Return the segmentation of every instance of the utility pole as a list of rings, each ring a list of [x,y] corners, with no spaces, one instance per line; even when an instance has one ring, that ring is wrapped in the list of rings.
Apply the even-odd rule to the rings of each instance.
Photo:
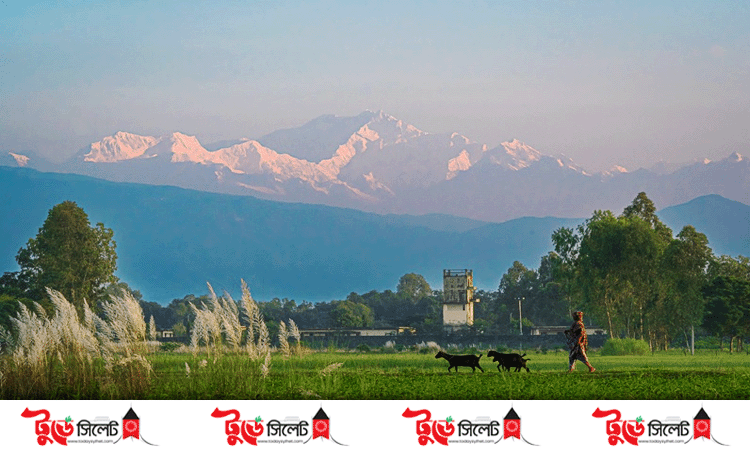
[[[523,335],[522,318],[522,309],[521,304],[523,299],[525,299],[526,298],[522,297],[518,299],[519,305],[519,325],[520,335]]]

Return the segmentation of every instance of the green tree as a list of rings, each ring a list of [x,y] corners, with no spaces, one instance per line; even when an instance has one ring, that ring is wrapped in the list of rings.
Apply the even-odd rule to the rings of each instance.
[[[501,330],[507,332],[518,332],[519,300],[522,305],[532,304],[536,295],[537,277],[537,273],[533,270],[526,268],[525,265],[515,260],[513,264],[501,278],[498,288],[498,296],[495,306],[498,316],[502,312],[508,312],[508,317],[499,316]],[[515,318],[516,327],[511,329],[511,324],[512,318]],[[526,306],[522,306],[521,314],[525,315]]]
[[[576,281],[581,291],[585,307],[592,310],[593,316],[607,324],[610,336],[618,336],[623,327],[622,316],[617,313],[621,310],[622,303],[627,291],[627,285],[621,274],[619,264],[622,259],[624,234],[622,228],[622,222],[617,220],[610,211],[595,211],[594,215],[586,221],[585,227],[582,231],[581,243],[577,261]]]
[[[333,326],[341,328],[364,328],[372,326],[374,319],[372,311],[368,306],[360,303],[356,303],[345,301],[336,302],[331,311],[330,316]]]
[[[713,256],[705,235],[696,231],[694,227],[687,225],[665,249],[662,261],[662,273],[664,274],[665,288],[654,309],[658,312],[656,321],[660,323],[669,335],[675,335],[681,332],[687,338],[687,332],[690,328],[700,326],[703,317],[705,302],[702,290],[708,281],[707,274],[707,269]]]
[[[584,230],[583,224],[578,229],[580,234],[576,234],[574,230],[570,228],[563,227],[553,232],[552,239],[555,251],[549,253],[549,260],[552,277],[559,287],[562,296],[567,306],[567,317],[570,317],[574,310],[580,309],[578,304],[580,295],[577,295],[577,272],[578,253],[580,249],[580,240]]]
[[[720,256],[720,257],[712,259],[708,268],[708,278],[711,280],[719,276],[723,276],[732,277],[750,280],[750,258],[740,255],[735,258],[725,255]]]
[[[559,261],[558,255],[553,252],[547,253],[549,254],[542,256],[536,279],[538,286],[535,290],[536,298],[532,305],[534,307],[531,312],[532,321],[539,325],[562,325],[569,324],[572,311],[568,309],[569,304],[566,300],[564,288],[562,284],[556,281],[555,276],[555,269]]]
[[[704,321],[704,325],[707,330],[721,338],[728,337],[730,341],[730,352],[732,352],[734,339],[750,333],[750,280],[727,276],[719,276],[710,282],[703,291],[707,301]]]
[[[645,192],[640,192],[629,206],[624,209],[622,217],[628,218],[632,218],[636,217],[641,219],[648,223],[650,228],[654,230],[661,238],[668,241],[672,239],[672,232],[667,226],[662,223],[656,214],[656,206],[647,196]]]
[[[655,213],[656,208],[645,193],[640,193],[618,218],[609,211],[595,211],[591,218],[577,228],[577,233],[565,228],[555,231],[552,236],[555,247],[556,257],[551,261],[553,276],[571,306],[575,303],[591,311],[593,317],[601,323],[605,323],[611,335],[644,338],[648,335],[652,339],[655,323],[649,324],[648,320],[657,300],[664,290],[661,260],[665,250],[672,240],[671,230],[660,221]]]
[[[410,273],[404,275],[401,277],[397,286],[397,294],[409,299],[414,302],[416,302],[424,297],[432,295],[432,289],[422,275],[414,273]]]
[[[113,238],[113,232],[101,223],[91,227],[86,213],[72,201],[66,201],[53,207],[35,238],[30,239],[25,247],[19,250],[16,259],[21,269],[18,277],[26,284],[30,298],[39,299],[44,297],[44,289],[48,287],[59,291],[80,310],[85,299],[89,304],[95,305],[107,284],[119,281],[114,274],[116,267],[116,244]]]

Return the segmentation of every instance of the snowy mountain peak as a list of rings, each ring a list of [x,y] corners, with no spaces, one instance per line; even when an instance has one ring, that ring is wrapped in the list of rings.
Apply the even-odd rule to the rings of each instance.
[[[170,144],[168,150],[172,153],[171,160],[173,162],[203,162],[207,160],[209,156],[209,152],[200,144],[196,137],[183,134],[184,133],[174,132],[167,139]]]
[[[91,162],[115,162],[140,157],[151,147],[157,144],[161,139],[149,136],[141,136],[134,134],[120,131],[111,136],[106,137],[100,141],[91,144],[89,152],[84,155],[84,161]]]
[[[511,140],[513,141],[500,143],[501,145],[509,155],[516,159],[523,161],[538,161],[543,154],[532,147],[516,139]]]
[[[612,166],[614,167],[610,169],[610,172],[622,173],[626,173],[629,171],[624,167],[619,165]]]
[[[427,133],[379,109],[348,117],[322,115],[298,127],[280,130],[254,140],[240,139],[226,140],[203,146],[195,136],[179,132],[155,136],[146,136],[120,131],[91,144],[63,167],[81,173],[95,173],[107,179],[163,184],[226,193],[252,195],[291,202],[318,203],[383,212],[409,211],[415,213],[440,212],[493,220],[510,218],[522,207],[525,214],[585,214],[593,209],[611,208],[608,197],[616,197],[615,206],[630,203],[629,192],[648,188],[649,195],[662,191],[685,200],[689,195],[711,193],[730,195],[748,191],[745,174],[750,170],[748,159],[736,152],[718,161],[692,161],[675,174],[672,165],[662,162],[660,170],[629,173],[623,166],[615,166],[607,172],[590,175],[563,154],[545,154],[518,139],[512,139],[490,148],[459,133]],[[0,159],[0,164],[38,168],[37,159],[11,153]],[[681,179],[695,176],[714,182],[682,183]],[[502,199],[523,199],[515,207]],[[544,201],[532,196],[536,192],[545,192]],[[658,200],[663,203],[670,201],[664,193]]]
[[[489,163],[501,166],[511,170],[519,170],[530,166],[532,163],[541,159],[543,155],[535,149],[516,139],[502,143],[497,147],[486,152]]]
[[[382,111],[378,111],[368,123],[369,128],[379,133],[385,141],[390,141],[399,142],[427,134],[414,126],[406,123],[399,119]]]
[[[14,159],[19,167],[24,167],[28,165],[30,158],[27,156],[9,152],[9,155],[14,158]]]
[[[629,172],[625,167],[618,165],[614,165],[610,170],[602,172],[601,175],[603,177],[610,177],[614,176],[618,174],[622,174],[629,173]]]

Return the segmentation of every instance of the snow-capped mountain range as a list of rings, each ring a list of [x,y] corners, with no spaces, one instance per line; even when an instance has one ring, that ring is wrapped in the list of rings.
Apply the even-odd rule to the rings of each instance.
[[[736,153],[719,162],[702,161],[669,173],[665,167],[655,171],[639,170],[631,173],[618,165],[608,172],[589,174],[564,155],[547,155],[516,139],[491,148],[459,134],[430,134],[383,112],[367,111],[354,117],[322,116],[298,128],[277,131],[256,140],[246,139],[203,146],[196,137],[177,132],[164,136],[142,136],[122,131],[93,143],[64,164],[52,167],[12,152],[4,160],[7,165],[38,167],[44,170],[85,174],[109,180],[171,185],[215,192],[249,195],[280,201],[327,204],[383,213],[445,213],[482,220],[499,221],[524,216],[586,217],[596,208],[619,211],[641,191],[646,191],[660,208],[684,202],[701,195],[716,194],[745,203],[750,203],[750,167],[747,159]]]

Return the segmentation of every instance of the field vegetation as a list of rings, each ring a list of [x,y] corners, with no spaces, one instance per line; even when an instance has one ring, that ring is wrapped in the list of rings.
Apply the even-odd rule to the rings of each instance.
[[[646,343],[618,342],[590,352],[590,357],[598,372],[566,374],[568,353],[561,350],[526,350],[531,372],[502,372],[486,357],[481,360],[483,372],[460,368],[458,373],[448,373],[446,361],[433,357],[439,347],[431,342],[404,349],[390,344],[376,349],[341,350],[334,347],[313,351],[301,344],[294,322],[284,325],[273,347],[265,324],[245,285],[240,302],[212,295],[212,302],[195,309],[196,319],[190,346],[165,345],[148,339],[149,328],[136,301],[126,293],[105,304],[105,321],[89,313],[80,321],[74,307],[59,292],[49,291],[56,312],[48,316],[41,307],[36,312],[25,308],[14,319],[15,331],[3,331],[5,346],[0,361],[0,396],[5,399],[750,399],[750,354],[702,348],[693,355],[681,350],[643,352]],[[448,349],[454,353],[485,353],[488,349]],[[607,356],[610,345],[619,356]]]

